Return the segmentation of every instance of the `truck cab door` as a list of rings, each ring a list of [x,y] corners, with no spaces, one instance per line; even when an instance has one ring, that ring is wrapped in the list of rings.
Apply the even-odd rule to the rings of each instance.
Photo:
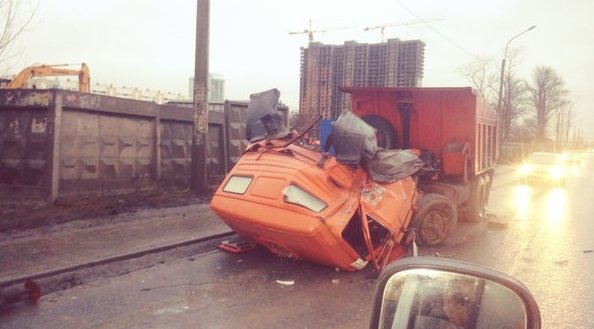
[[[408,177],[399,181],[387,184],[379,184],[372,181],[364,187],[361,195],[360,208],[360,216],[365,241],[368,252],[368,260],[374,264],[375,268],[379,270],[393,259],[401,257],[406,253],[406,248],[401,244],[411,219],[416,187],[412,178]]]

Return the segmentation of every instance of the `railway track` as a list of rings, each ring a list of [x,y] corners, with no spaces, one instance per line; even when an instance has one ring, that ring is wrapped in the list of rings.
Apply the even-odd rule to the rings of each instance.
[[[14,278],[0,282],[0,297],[2,291],[13,290],[28,280],[32,280],[38,283],[41,287],[43,295],[56,291],[68,288],[95,280],[99,278],[111,277],[126,274],[137,270],[154,266],[158,264],[163,264],[170,260],[187,257],[191,260],[203,254],[216,250],[221,240],[234,236],[235,232],[227,232],[219,234],[185,241],[106,258],[66,267]]]

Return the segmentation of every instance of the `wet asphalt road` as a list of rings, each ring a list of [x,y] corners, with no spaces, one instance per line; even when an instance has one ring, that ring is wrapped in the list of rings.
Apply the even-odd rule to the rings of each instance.
[[[369,269],[354,273],[345,273],[311,264],[282,260],[262,250],[240,255],[235,255],[215,250],[195,257],[179,259],[117,277],[105,279],[44,296],[37,307],[22,305],[0,316],[0,328],[367,328],[368,324],[376,273]],[[458,235],[444,246],[420,249],[421,254],[455,258],[489,266],[515,276],[531,290],[540,306],[544,328],[594,328],[594,237],[594,198],[594,165],[590,163],[563,188],[509,184],[492,190],[488,219],[505,224],[495,227],[479,224],[471,225],[462,223]]]
[[[540,305],[544,328],[594,328],[594,164],[591,158],[584,168],[580,168],[564,188],[541,186],[514,185],[509,192],[499,196],[502,201],[497,200],[497,204],[503,205],[502,214],[508,217],[510,228],[487,240],[492,250],[501,250],[497,259],[490,264],[516,277],[526,284]]]
[[[441,248],[442,255],[472,262],[491,267],[516,277],[530,289],[539,305],[544,328],[594,328],[594,160],[590,159],[583,168],[578,168],[564,187],[549,186],[545,184],[527,186],[519,182],[495,189],[492,193],[489,208],[490,220],[507,224],[506,228],[487,228],[463,244],[453,248]]]
[[[374,272],[365,270],[355,273],[345,273],[319,266],[280,259],[263,250],[252,252],[239,256],[216,250],[195,257],[180,259],[118,277],[102,280],[44,296],[37,307],[18,306],[0,319],[0,328],[247,328],[367,328],[375,280]]]

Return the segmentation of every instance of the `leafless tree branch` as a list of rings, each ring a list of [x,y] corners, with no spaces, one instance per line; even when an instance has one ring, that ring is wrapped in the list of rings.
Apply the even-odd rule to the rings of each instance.
[[[21,0],[0,0],[0,22],[4,22],[0,28],[0,65],[10,57],[10,53],[15,42],[18,39],[31,23],[39,7],[39,1],[32,9],[28,10],[24,9],[23,5],[25,1]]]
[[[547,129],[552,118],[565,107],[569,105],[568,95],[569,91],[565,89],[565,82],[551,67],[539,66],[534,69],[532,75],[532,84],[529,88],[531,96],[531,101],[536,113],[536,138],[541,141],[547,139]]]

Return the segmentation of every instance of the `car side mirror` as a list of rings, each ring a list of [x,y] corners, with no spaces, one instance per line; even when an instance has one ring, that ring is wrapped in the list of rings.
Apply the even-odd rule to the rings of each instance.
[[[540,312],[537,304],[530,292],[521,282],[508,275],[485,267],[449,259],[422,257],[410,257],[397,260],[384,269],[376,286],[370,328],[374,329],[465,328],[512,328],[516,329],[525,328],[535,329],[541,326]]]

